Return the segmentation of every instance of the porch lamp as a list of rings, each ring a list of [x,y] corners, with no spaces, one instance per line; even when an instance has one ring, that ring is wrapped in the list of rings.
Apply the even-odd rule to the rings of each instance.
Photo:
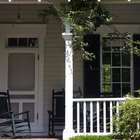
[[[8,0],[10,2],[13,0]]]
[[[22,22],[20,12],[20,5],[18,5],[17,10],[17,18],[15,22],[19,23]]]

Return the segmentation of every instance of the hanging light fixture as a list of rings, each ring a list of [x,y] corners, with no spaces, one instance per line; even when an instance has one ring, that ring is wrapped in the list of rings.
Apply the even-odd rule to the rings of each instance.
[[[17,12],[17,17],[16,22],[19,22],[17,23],[22,22],[20,12],[20,5],[18,3]]]
[[[8,0],[10,2],[13,0]]]

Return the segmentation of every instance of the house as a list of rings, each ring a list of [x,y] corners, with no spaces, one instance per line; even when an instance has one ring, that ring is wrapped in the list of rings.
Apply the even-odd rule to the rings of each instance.
[[[134,90],[135,90],[140,88],[139,70],[140,71],[139,57],[135,56],[131,53],[123,53],[119,48],[122,40],[117,38],[111,42],[106,36],[108,33],[114,31],[109,26],[102,26],[96,31],[94,35],[88,35],[84,38],[89,40],[89,46],[95,46],[92,51],[96,54],[96,58],[89,66],[88,62],[84,61],[80,53],[74,54],[74,59],[72,60],[74,65],[70,64],[74,71],[73,74],[65,79],[65,45],[69,47],[66,42],[72,43],[71,40],[71,34],[67,34],[63,28],[61,22],[54,17],[51,17],[47,24],[42,22],[38,15],[39,10],[56,3],[63,2],[67,2],[67,0],[44,0],[40,1],[34,0],[1,0],[0,3],[0,66],[0,90],[6,91],[9,88],[12,101],[12,107],[16,113],[17,112],[28,110],[31,112],[30,114],[32,129],[34,135],[46,135],[48,131],[48,115],[47,111],[51,109],[51,99],[52,89],[59,90],[67,86],[70,81],[70,86],[66,88],[66,97],[68,101],[70,98],[70,105],[66,104],[66,113],[71,119],[67,118],[66,127],[70,129],[65,131],[64,139],[71,136],[74,132],[72,129],[72,101],[79,103],[83,99],[72,99],[72,89],[82,88],[83,96],[90,99],[83,100],[85,102],[98,102],[102,92],[110,92],[112,97],[121,97],[114,99],[107,99],[107,101],[117,101],[124,100],[122,97],[126,95],[129,91],[133,96]],[[135,40],[140,40],[140,0],[134,0],[128,1],[124,0],[102,0],[106,8],[111,12],[113,19],[113,29],[117,29],[121,32],[129,32]],[[102,43],[106,39],[109,43],[107,48],[102,47]],[[86,125],[82,128],[85,135],[86,133]],[[99,121],[98,124],[97,134],[99,131]],[[84,119],[84,123],[86,124],[86,119]],[[98,119],[100,114],[97,113]],[[67,91],[71,94],[67,95]],[[88,67],[93,65],[93,68]],[[99,105],[96,106],[99,110]],[[69,67],[67,71],[69,74]],[[111,132],[114,131],[110,128]],[[86,108],[84,113],[86,114]]]

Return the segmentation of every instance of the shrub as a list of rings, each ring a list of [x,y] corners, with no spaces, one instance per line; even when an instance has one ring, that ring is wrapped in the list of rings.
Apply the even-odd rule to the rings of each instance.
[[[120,105],[119,110],[119,114],[115,116],[114,117],[114,122],[116,130],[116,132],[115,136],[122,138],[120,139],[131,140],[140,140],[140,130],[138,128],[138,123],[140,123],[140,99],[136,98],[135,99],[131,97],[129,98],[128,98],[125,102]]]
[[[77,136],[75,137],[69,139],[71,140],[111,140],[113,139],[109,136]]]

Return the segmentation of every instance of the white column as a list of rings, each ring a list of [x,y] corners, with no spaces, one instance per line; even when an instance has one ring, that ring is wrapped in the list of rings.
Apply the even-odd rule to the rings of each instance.
[[[66,33],[62,33],[62,35],[65,41],[65,128],[63,132],[63,140],[67,140],[71,137],[72,137],[74,133],[73,126],[73,100],[72,102],[73,96],[73,57],[72,40],[72,33],[68,33],[70,32],[66,30]]]

